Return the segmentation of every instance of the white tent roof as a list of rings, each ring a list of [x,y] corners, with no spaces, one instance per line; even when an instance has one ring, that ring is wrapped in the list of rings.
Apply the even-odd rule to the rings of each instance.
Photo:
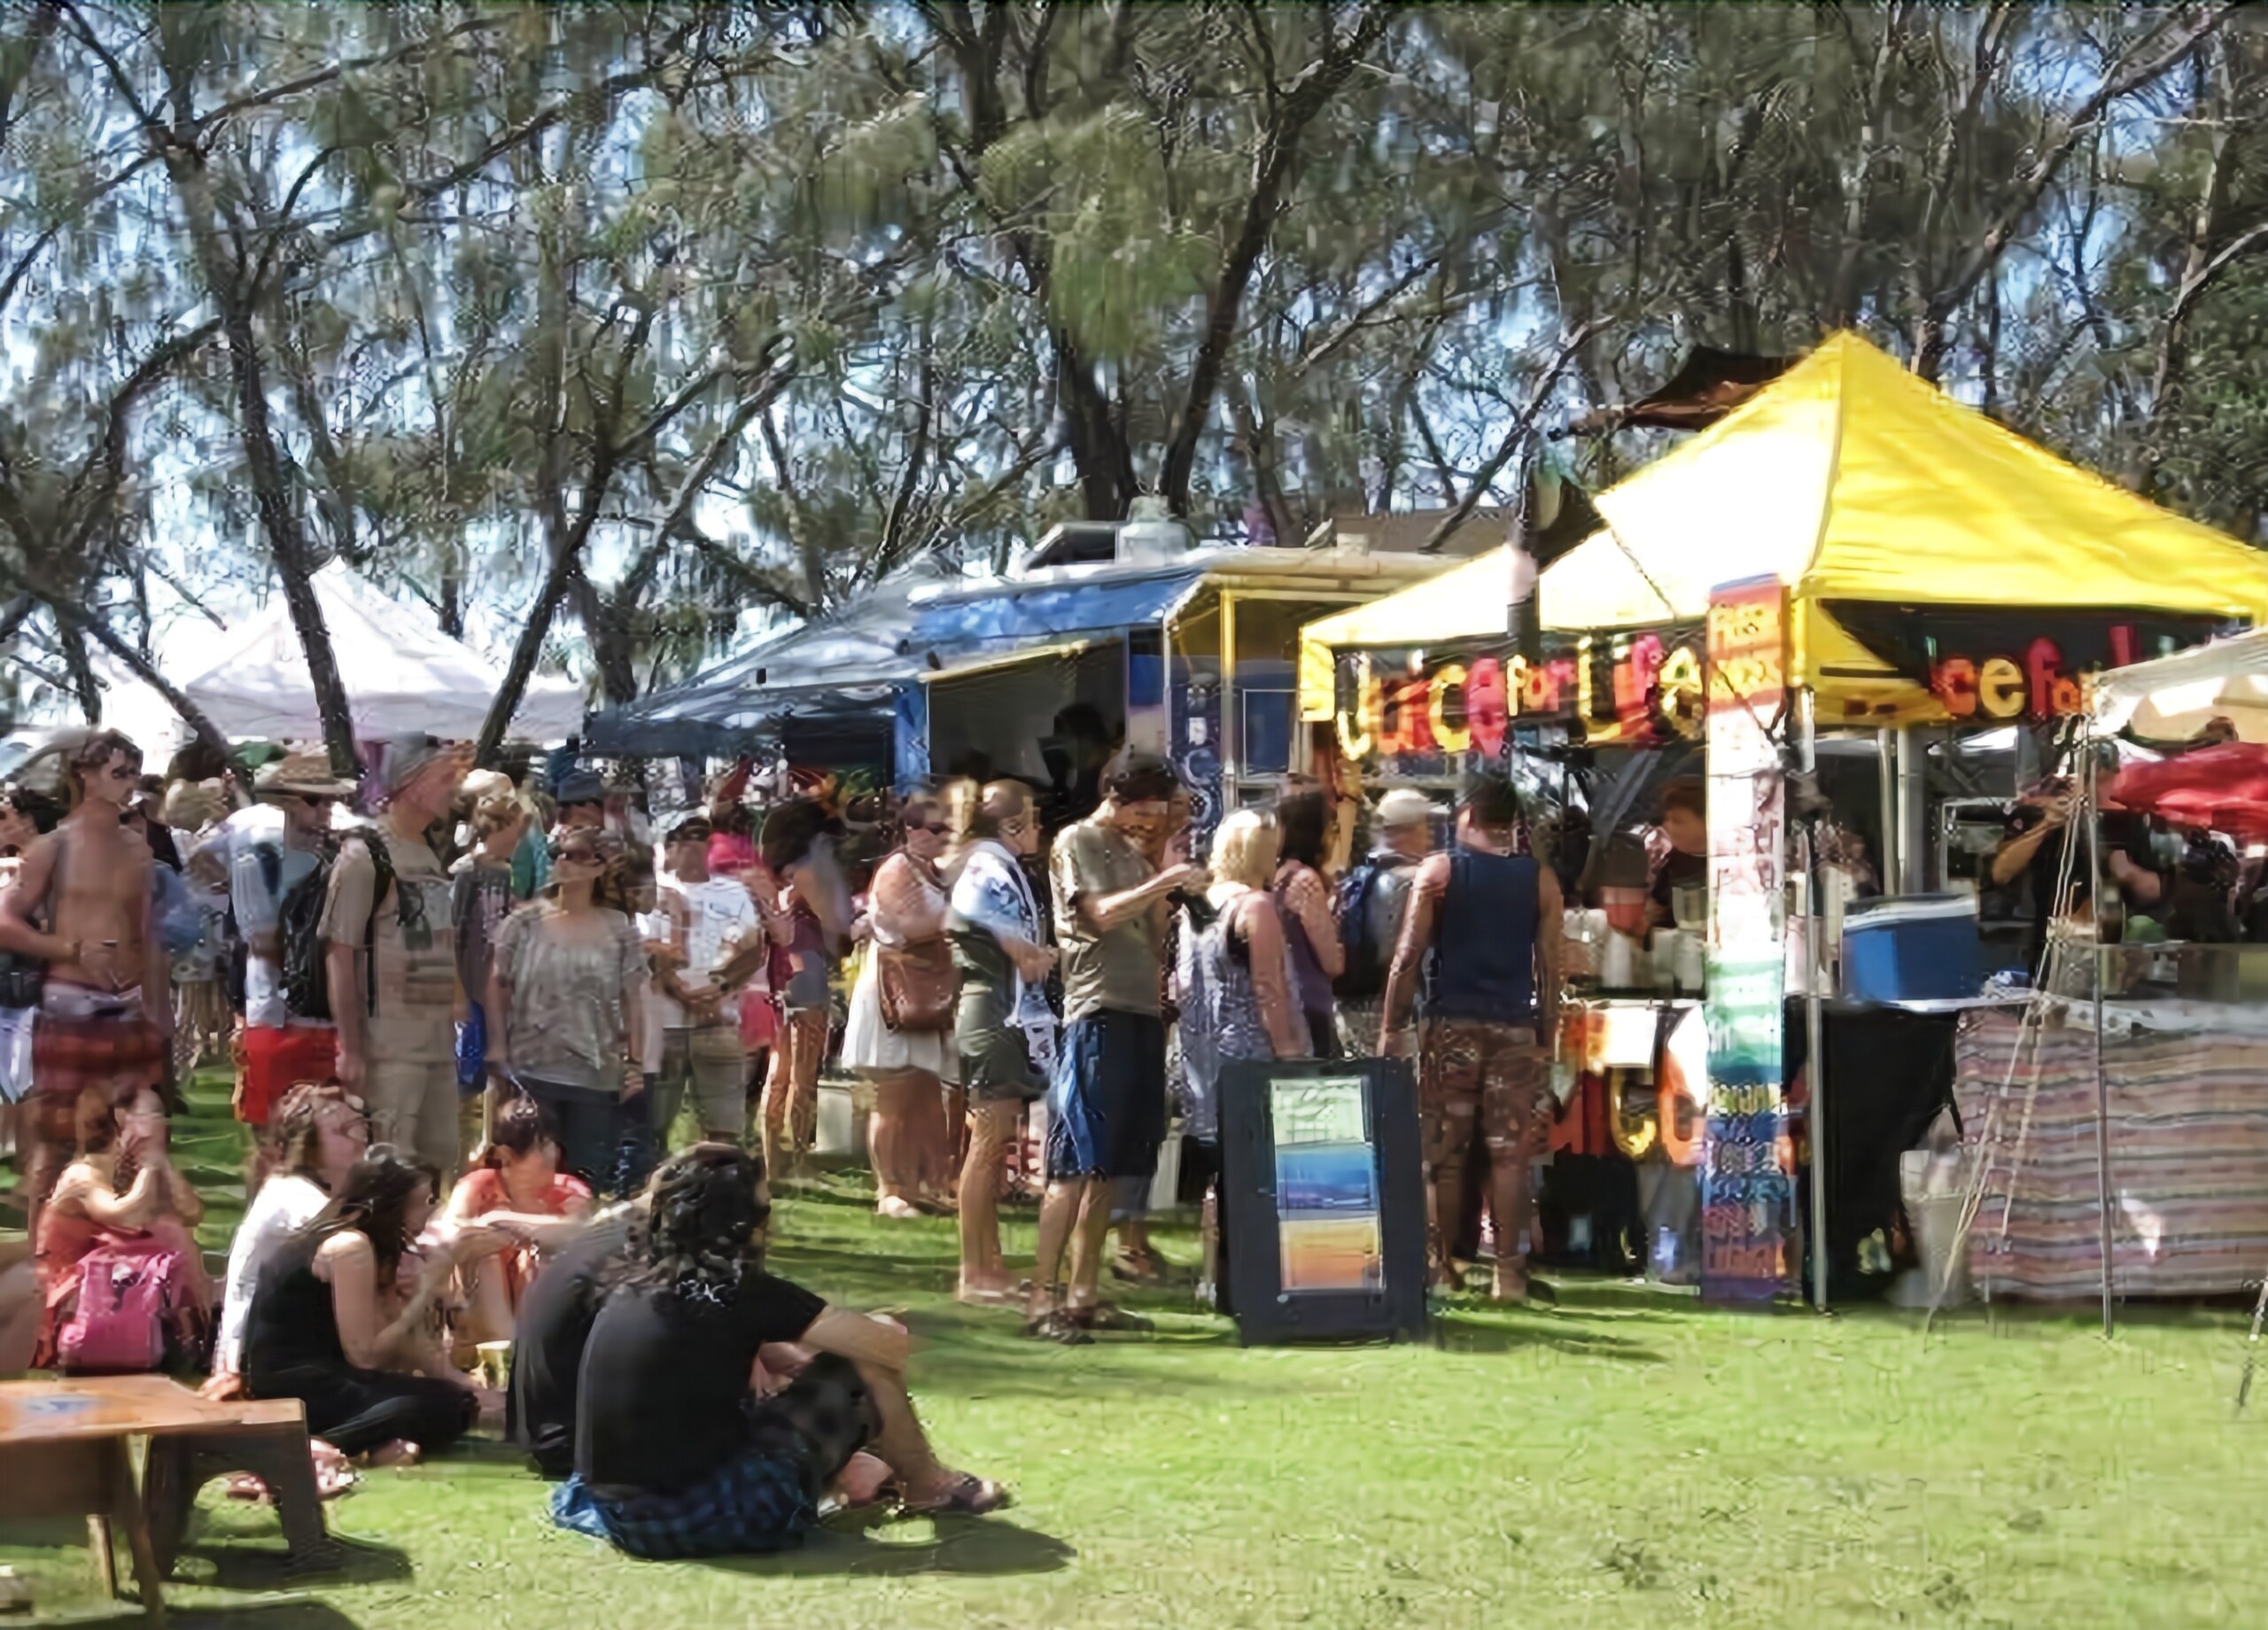
[[[477,737],[502,673],[467,645],[448,638],[427,619],[384,595],[340,561],[315,573],[312,582],[348,697],[356,737],[365,741],[421,731],[450,740]],[[215,633],[199,668],[177,684],[230,737],[315,741],[322,734],[301,645],[284,601],[278,594],[265,609],[225,633]],[[513,720],[516,733],[546,741],[560,741],[580,730],[584,710],[581,689],[568,679],[548,676],[532,680]],[[163,699],[122,673],[124,683],[106,688],[105,718],[132,733],[138,727],[159,744],[158,728],[177,724]],[[172,740],[186,740],[185,729],[174,729]]]
[[[2108,733],[2126,729],[2148,741],[2187,741],[2217,718],[2228,719],[2243,742],[2268,745],[2268,631],[2264,629],[2106,672],[2093,681],[2093,707],[2098,726]]]

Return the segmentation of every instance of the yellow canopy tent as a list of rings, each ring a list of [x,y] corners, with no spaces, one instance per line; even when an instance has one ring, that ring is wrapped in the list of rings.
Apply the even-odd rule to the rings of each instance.
[[[1928,608],[2117,609],[2268,621],[2268,555],[2115,486],[1960,405],[1855,335],[1838,333],[1722,421],[1594,500],[1609,525],[1543,572],[1539,587],[1542,625],[1568,632],[1627,628],[1700,619],[1716,585],[1775,576],[1791,591],[1795,672],[1816,692],[1820,722],[1914,723],[1947,717],[1933,695],[1861,645],[1823,606],[1827,601]],[[1413,589],[1308,627],[1317,647],[1440,643],[1500,633],[1508,568],[1502,550]],[[1331,716],[1329,659],[1303,652],[1301,698],[1307,718]],[[1418,595],[1444,617],[1422,633],[1418,630]]]

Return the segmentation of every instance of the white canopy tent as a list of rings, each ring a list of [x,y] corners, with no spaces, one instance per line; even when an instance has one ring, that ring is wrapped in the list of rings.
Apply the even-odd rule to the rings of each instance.
[[[2095,679],[2093,697],[2095,730],[2106,736],[2127,730],[2145,741],[2176,742],[2194,739],[2217,718],[2233,725],[2241,741],[2268,745],[2268,631],[2264,629],[2107,672]]]
[[[502,673],[470,647],[446,636],[427,619],[383,594],[339,561],[318,570],[312,581],[347,695],[356,737],[366,741],[422,731],[449,740],[477,737]],[[200,665],[177,684],[230,737],[314,741],[322,734],[301,644],[281,595],[260,612],[214,639]],[[546,675],[531,681],[513,719],[515,734],[548,743],[579,733],[585,711],[581,688],[568,679]],[[162,696],[120,671],[121,683],[105,686],[105,718],[151,746],[185,741],[188,734]]]

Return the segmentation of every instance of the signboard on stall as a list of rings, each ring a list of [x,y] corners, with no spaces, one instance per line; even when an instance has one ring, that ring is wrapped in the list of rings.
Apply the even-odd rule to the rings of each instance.
[[[1310,1339],[1374,1339],[1421,1332],[1425,1325],[1425,1210],[1414,1079],[1405,1061],[1371,1060],[1333,1063],[1298,1060],[1234,1063],[1224,1067],[1221,1086],[1221,1220],[1234,1315],[1246,1344]]]
[[[1534,723],[1567,724],[1592,744],[1644,745],[1698,737],[1702,729],[1702,631],[1689,625],[1558,639],[1536,662],[1500,652],[1341,653],[1336,661],[1338,737],[1342,752],[1359,764],[1406,768],[1413,763],[1461,761],[1470,753],[1494,759],[1514,726]]]
[[[1706,627],[1706,739],[1710,901],[1706,1011],[1708,1098],[1703,1129],[1701,1290],[1705,1300],[1737,1303],[1770,1300],[1788,1281],[1787,1243],[1794,1190],[1783,1161],[1783,1005],[1784,978],[1785,833],[1783,768],[1777,738],[1784,730],[1789,689],[1788,605],[1784,586],[1769,578],[1726,586],[1713,594]]]

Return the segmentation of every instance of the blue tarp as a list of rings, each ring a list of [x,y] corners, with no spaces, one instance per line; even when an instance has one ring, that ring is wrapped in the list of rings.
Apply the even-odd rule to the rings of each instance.
[[[1189,595],[1206,577],[1200,570],[1115,583],[1075,583],[1041,586],[1005,587],[997,594],[925,607],[919,611],[909,640],[910,648],[944,656],[1004,645],[1039,644],[1064,637],[1154,625]]]

